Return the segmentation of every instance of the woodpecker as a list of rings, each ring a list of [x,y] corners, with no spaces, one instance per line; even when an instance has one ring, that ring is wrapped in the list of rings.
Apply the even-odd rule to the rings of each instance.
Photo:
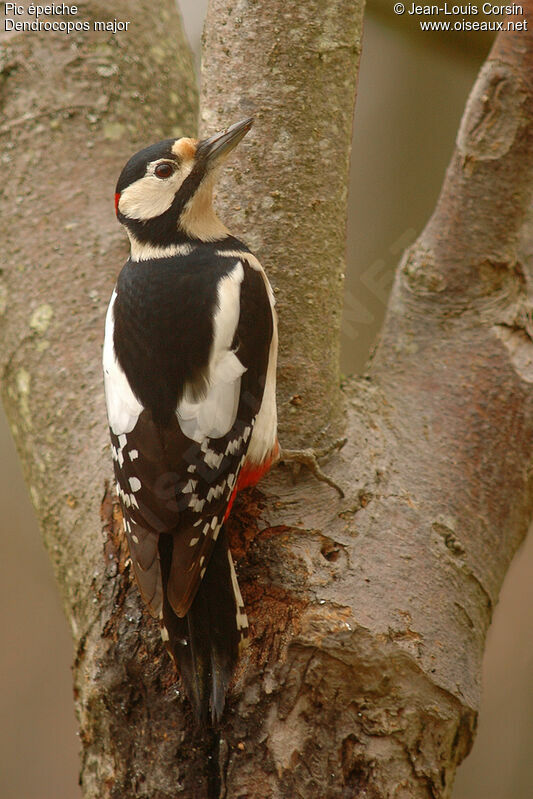
[[[248,622],[224,526],[238,490],[257,482],[278,456],[276,396],[277,325],[272,288],[262,267],[246,245],[230,234],[213,209],[213,188],[220,165],[251,128],[253,119],[248,118],[207,139],[180,138],[164,140],[139,151],[126,164],[116,185],[115,204],[117,218],[126,229],[131,245],[130,256],[120,273],[107,311],[103,360],[106,401],[116,480],[132,564],[139,590],[152,615],[161,620],[162,636],[178,669],[198,723],[216,725],[222,716],[226,693],[242,647],[248,636]]]

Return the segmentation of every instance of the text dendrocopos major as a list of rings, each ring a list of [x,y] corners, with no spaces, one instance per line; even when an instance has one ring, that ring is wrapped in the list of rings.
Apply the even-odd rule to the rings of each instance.
[[[238,658],[239,647],[248,635],[248,623],[223,525],[239,488],[258,482],[278,454],[276,398],[277,323],[272,290],[260,263],[242,242],[232,237],[215,213],[211,199],[218,166],[251,128],[252,119],[246,119],[203,141],[187,138],[165,140],[139,151],[125,166],[116,185],[116,214],[129,236],[132,251],[118,278],[107,313],[103,362],[106,398],[116,479],[131,558],[139,589],[152,614],[162,619],[162,634],[180,672],[197,720],[205,724],[209,714],[215,724],[222,715],[226,691]]]

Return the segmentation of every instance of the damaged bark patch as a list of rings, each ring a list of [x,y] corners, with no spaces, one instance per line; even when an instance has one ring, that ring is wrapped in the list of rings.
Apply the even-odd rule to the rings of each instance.
[[[533,383],[533,349],[532,332],[533,326],[530,318],[527,326],[513,326],[500,324],[494,327],[495,333],[507,349],[511,361],[518,375],[527,383]]]
[[[250,653],[252,661],[257,667],[276,661],[287,644],[297,631],[301,613],[308,603],[295,593],[266,581],[264,576],[269,560],[277,561],[276,540],[290,533],[290,528],[283,526],[259,529],[261,513],[265,505],[265,498],[259,490],[253,489],[240,492],[234,505],[233,511],[226,524],[231,552],[236,562],[236,569],[250,625]],[[262,542],[273,542],[273,548],[261,546]],[[263,574],[258,580],[258,570]]]
[[[251,657],[257,666],[262,667],[267,664],[278,662],[289,643],[299,631],[301,616],[308,604],[286,590],[270,585],[264,585],[258,582],[245,582],[243,588],[243,595],[250,622],[251,650]]]
[[[364,747],[357,739],[357,737],[351,732],[342,742],[341,750],[339,758],[341,763],[343,780],[346,788],[346,796],[364,796],[370,799],[379,799],[378,794],[371,788],[371,767],[364,753]]]
[[[341,552],[342,546],[336,542],[329,538],[325,536],[321,536],[322,544],[320,550],[322,556],[329,562],[336,562],[339,558]]]
[[[237,563],[245,558],[254,540],[260,533],[260,520],[262,511],[265,506],[265,497],[257,488],[241,490],[236,498],[230,515],[225,524],[229,545],[234,559]]]
[[[457,137],[457,147],[465,159],[496,160],[505,155],[513,145],[518,132],[528,120],[523,108],[527,100],[527,93],[522,90],[512,69],[503,64],[494,61],[488,63],[483,67],[478,80],[480,84],[479,91],[472,94],[468,101]]]
[[[106,566],[106,571],[109,577],[113,577],[117,574],[124,574],[128,566],[129,552],[123,526],[123,519],[120,504],[108,480],[105,480],[104,495],[101,502],[100,513],[104,538],[104,555]]]

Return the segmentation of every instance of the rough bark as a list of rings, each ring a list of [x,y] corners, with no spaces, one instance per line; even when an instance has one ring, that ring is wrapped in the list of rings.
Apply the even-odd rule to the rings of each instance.
[[[110,474],[99,372],[99,349],[106,300],[126,249],[107,200],[124,153],[123,133],[129,146],[192,122],[193,94],[184,44],[180,63],[170,58],[172,40],[181,35],[169,18],[135,29],[144,39],[98,40],[83,37],[72,52],[61,39],[12,38],[2,72],[3,134],[17,133],[17,158],[9,148],[2,208],[5,266],[1,280],[3,397],[71,619],[76,647],[75,686],[83,746],[82,783],[85,797],[274,797],[449,797],[455,768],[471,747],[479,698],[480,665],[486,631],[506,568],[527,527],[532,507],[531,465],[533,412],[529,294],[533,261],[518,254],[519,236],[532,185],[533,47],[530,35],[502,34],[470,97],[439,203],[425,231],[401,262],[381,340],[366,377],[347,386],[345,425],[350,441],[327,467],[347,487],[344,501],[308,477],[291,487],[281,470],[237,505],[230,531],[254,639],[237,677],[220,733],[193,737],[189,712],[159,639],[132,586],[117,510],[108,490],[100,504],[103,476]],[[343,233],[342,179],[346,172],[350,121],[336,103],[351,103],[360,8],[339,2],[305,12],[254,4],[218,4],[211,8],[206,40],[216,59],[206,61],[204,98],[212,115],[203,120],[211,129],[255,110],[258,130],[222,188],[223,217],[258,250],[278,288],[283,344],[280,405],[287,439],[326,437],[336,427],[337,367],[323,331],[337,330]],[[16,121],[28,112],[46,126],[46,148],[31,128]],[[150,86],[148,115],[131,95]],[[105,541],[104,561],[94,519],[100,505]],[[231,65],[223,64],[217,30],[223,30]],[[300,93],[310,82],[327,88],[324,106],[319,92]],[[129,19],[148,10],[144,3],[127,3]],[[88,126],[95,125],[94,147],[85,158]],[[69,108],[78,102],[82,82],[88,111]],[[42,64],[50,67],[50,47],[57,72],[44,79]],[[328,136],[322,120],[328,114],[334,125]],[[290,96],[285,112],[281,99],[284,85]],[[83,7],[98,18],[101,11],[93,4]]]

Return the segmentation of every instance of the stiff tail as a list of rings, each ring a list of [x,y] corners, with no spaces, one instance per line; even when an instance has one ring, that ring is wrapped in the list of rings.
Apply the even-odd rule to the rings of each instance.
[[[197,724],[206,726],[210,714],[213,726],[219,722],[224,708],[226,692],[238,660],[240,644],[248,636],[248,624],[225,533],[223,526],[192,604],[186,616],[181,618],[176,615],[167,599],[167,585],[172,558],[173,536],[162,533],[159,538],[159,547],[163,587],[163,621],[168,637],[167,646],[175,662],[183,681],[186,693],[192,705]]]

